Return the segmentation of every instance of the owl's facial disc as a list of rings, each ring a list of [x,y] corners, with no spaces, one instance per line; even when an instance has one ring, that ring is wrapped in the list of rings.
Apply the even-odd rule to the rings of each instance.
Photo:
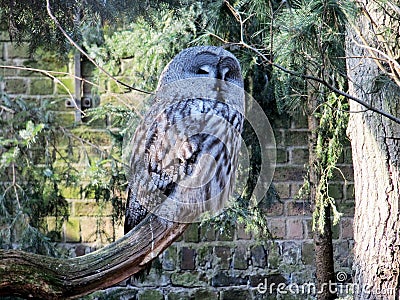
[[[182,51],[167,65],[162,73],[157,89],[166,84],[181,80],[200,77],[217,79],[234,84],[240,87],[243,87],[243,81],[238,60],[229,52],[219,47],[211,46],[200,46],[196,47],[188,48]]]

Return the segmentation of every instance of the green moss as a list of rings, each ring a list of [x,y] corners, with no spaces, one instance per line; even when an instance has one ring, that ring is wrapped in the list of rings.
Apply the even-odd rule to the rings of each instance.
[[[172,245],[164,251],[163,256],[163,269],[168,270],[175,270],[177,262],[177,250],[176,246]]]
[[[193,299],[187,292],[183,291],[181,292],[172,292],[168,294],[167,299],[170,300],[191,300]]]
[[[68,73],[68,60],[64,58],[60,60],[60,55],[54,52],[49,52],[41,50],[37,50],[33,56],[34,58],[23,63],[27,67],[44,70],[50,70],[54,72],[61,72]]]
[[[58,94],[65,95],[69,95],[68,92],[69,90],[69,93],[73,94],[75,90],[75,82],[73,78],[59,78],[59,80],[61,83],[62,84],[58,83],[56,85],[56,93]]]
[[[96,145],[100,146],[104,145],[107,146],[111,144],[111,138],[108,132],[104,131],[95,131],[91,130],[91,128],[87,126],[80,126],[73,130],[72,129],[72,133],[83,139]]]
[[[80,199],[82,196],[80,187],[68,186],[60,186],[60,191],[62,196],[67,199]]]
[[[10,41],[10,36],[8,31],[0,31],[0,40],[1,42]]]
[[[75,112],[71,111],[72,112],[63,112],[55,114],[55,119],[56,119],[58,123],[65,125],[63,126],[68,126],[74,124],[75,122]]]
[[[75,215],[78,216],[108,216],[112,215],[112,208],[111,203],[108,202],[101,205],[94,201],[74,201],[75,211]]]
[[[187,242],[198,242],[199,240],[199,232],[198,223],[192,223],[185,232],[184,235],[184,240]]]
[[[136,299],[138,291],[134,289],[130,289],[124,288],[120,287],[122,288],[119,288],[103,290],[98,291],[86,296],[80,298],[80,299],[87,300],[94,300],[94,299],[98,300],[119,299]]]
[[[204,286],[205,282],[199,279],[199,275],[196,271],[196,273],[184,272],[186,273],[175,273],[171,275],[171,280],[172,284],[176,286],[189,287],[197,287]]]
[[[33,79],[31,80],[30,89],[30,94],[33,95],[51,95],[54,93],[53,80],[46,78],[42,78],[38,79]]]
[[[71,217],[70,217],[66,223],[65,226],[65,238],[66,242],[80,242],[80,225],[79,218]]]
[[[197,300],[217,300],[218,298],[218,293],[210,290],[204,289],[200,289],[202,290],[197,290],[192,293],[190,299]]]
[[[67,100],[71,100],[71,98],[67,95],[63,96],[61,95],[55,98],[51,97],[48,99],[41,98],[43,104],[43,102],[44,102],[48,110],[60,112],[59,111],[71,112],[71,108],[67,108],[65,105],[65,101]]]
[[[222,231],[218,231],[218,240],[221,241],[233,241],[234,235],[234,228],[232,227],[227,227]]]
[[[7,48],[8,52],[8,58],[28,58],[30,57],[29,52],[29,45],[25,43],[18,45],[11,43],[6,43]]]
[[[144,291],[137,296],[139,296],[138,299],[141,300],[163,300],[164,298],[162,293],[160,292],[162,291],[154,290],[146,290]]]
[[[274,244],[270,244],[268,247],[267,253],[268,267],[272,269],[275,269],[279,267],[282,261],[282,257],[280,253],[279,248],[278,246]]]
[[[5,85],[7,93],[14,94],[25,94],[27,91],[27,84],[25,80],[21,79],[9,79],[5,80]]]
[[[62,293],[59,287],[60,283],[59,279],[55,277],[52,273],[45,269],[41,270],[36,267],[33,267],[30,265],[12,264],[6,267],[0,267],[0,277],[3,281],[7,281],[12,282],[14,287],[22,286],[26,289],[37,291],[35,292],[42,291],[50,297],[58,298]]]
[[[108,85],[108,91],[112,93],[122,93],[126,92],[126,88],[120,84],[114,81],[110,81]],[[123,81],[125,80],[120,80]]]

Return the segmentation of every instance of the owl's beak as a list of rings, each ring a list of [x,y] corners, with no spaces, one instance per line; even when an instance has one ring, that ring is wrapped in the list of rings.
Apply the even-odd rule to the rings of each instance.
[[[224,81],[226,80],[226,75],[229,71],[229,68],[227,67],[223,67],[219,65],[217,71],[216,78]]]
[[[231,81],[233,73],[235,72],[237,68],[237,62],[230,57],[224,56],[219,59],[219,61],[216,66],[216,78],[221,80],[224,81]]]

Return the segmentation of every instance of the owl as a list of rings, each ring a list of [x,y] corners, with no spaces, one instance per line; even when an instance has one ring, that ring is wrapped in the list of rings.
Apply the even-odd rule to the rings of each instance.
[[[124,229],[126,233],[140,223],[148,214],[159,217],[169,222],[195,222],[205,215],[212,215],[221,211],[234,188],[235,174],[241,142],[244,114],[244,102],[243,81],[239,63],[233,54],[219,47],[209,46],[199,46],[185,49],[172,59],[161,74],[152,105],[133,135],[127,143],[128,195]]]

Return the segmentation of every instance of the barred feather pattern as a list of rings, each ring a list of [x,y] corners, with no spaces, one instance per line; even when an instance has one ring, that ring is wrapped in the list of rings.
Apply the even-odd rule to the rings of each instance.
[[[169,105],[156,97],[153,105],[137,129],[130,144],[129,179],[129,191],[125,222],[125,233],[135,227],[150,213],[170,221],[185,222],[195,221],[204,212],[209,211],[213,213],[220,211],[234,188],[234,180],[241,140],[240,136],[243,126],[243,102],[236,106],[231,103],[214,99],[200,98],[181,99],[178,95]],[[164,84],[169,83],[164,78],[174,78],[170,81],[195,77],[201,75],[232,82],[241,88],[243,84],[239,64],[235,57],[227,51],[217,47],[194,47],[185,50],[168,65],[160,80]],[[189,62],[186,67],[177,71],[191,73],[177,76],[175,60],[181,63],[182,58]],[[202,57],[200,65],[197,58]],[[208,59],[204,59],[205,53]],[[204,69],[209,73],[204,73]]]

